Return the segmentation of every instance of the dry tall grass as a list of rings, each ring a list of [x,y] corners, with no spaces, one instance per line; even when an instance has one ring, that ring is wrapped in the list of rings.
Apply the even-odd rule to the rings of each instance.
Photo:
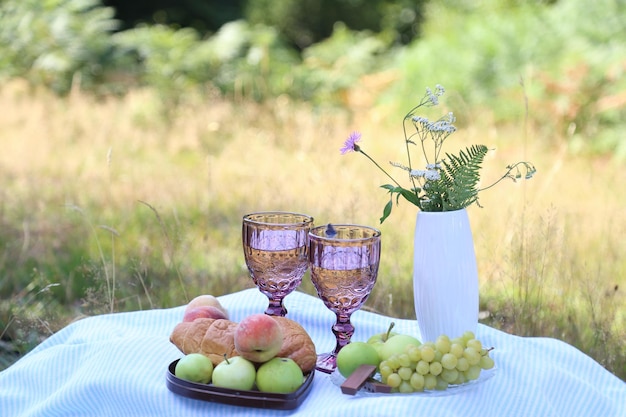
[[[107,279],[116,278],[116,287],[134,286],[142,296],[141,308],[184,304],[190,296],[203,292],[218,294],[251,286],[247,279],[240,247],[240,217],[247,212],[266,209],[293,210],[312,214],[318,222],[358,222],[381,227],[384,236],[380,278],[367,307],[390,315],[414,317],[410,284],[414,209],[403,202],[383,225],[377,224],[387,197],[378,186],[388,181],[367,160],[356,154],[341,156],[338,151],[345,137],[355,128],[363,132],[363,148],[381,162],[404,159],[401,125],[403,110],[378,107],[356,113],[335,109],[317,110],[281,97],[266,105],[192,97],[178,109],[166,109],[150,91],[136,91],[124,98],[99,100],[77,93],[63,100],[15,82],[0,88],[0,182],[0,224],[11,225],[19,257],[36,258],[46,251],[68,247],[66,228],[81,222],[78,210],[93,228],[86,239],[68,243],[88,249],[92,259],[76,260],[108,270]],[[539,173],[529,182],[503,184],[482,194],[481,206],[469,208],[481,278],[481,297],[486,322],[517,334],[557,336],[580,346],[614,371],[626,373],[620,366],[620,347],[626,333],[626,263],[626,198],[621,189],[626,180],[623,162],[573,155],[564,143],[559,149],[546,146],[520,111],[520,124],[506,128],[490,123],[487,111],[460,121],[461,129],[449,139],[447,150],[479,142],[494,148],[484,166],[485,183],[499,176],[507,164],[524,158],[535,163]],[[151,283],[149,261],[171,266],[172,275],[167,283]],[[47,276],[48,280],[68,287],[77,276]],[[312,293],[312,286],[306,282],[301,289]],[[124,264],[136,265],[131,271],[120,268]]]

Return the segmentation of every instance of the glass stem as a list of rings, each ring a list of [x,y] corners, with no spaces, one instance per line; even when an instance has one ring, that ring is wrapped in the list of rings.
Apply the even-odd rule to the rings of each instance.
[[[269,301],[269,305],[265,312],[265,314],[272,316],[286,316],[288,310],[284,307],[282,298],[274,298],[268,295]]]
[[[349,343],[355,329],[350,320],[350,314],[345,314],[337,313],[337,319],[336,324],[332,327],[332,331],[335,335],[337,344],[333,353],[337,355],[340,350]]]

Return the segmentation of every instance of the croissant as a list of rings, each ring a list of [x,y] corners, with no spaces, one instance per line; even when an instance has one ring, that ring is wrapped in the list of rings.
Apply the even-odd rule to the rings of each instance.
[[[197,353],[202,353],[209,357],[215,366],[224,360],[224,355],[229,358],[238,355],[234,345],[234,333],[237,323],[224,319],[199,318],[189,322],[181,322],[176,325],[170,336],[170,341],[178,347],[184,354]]]
[[[234,334],[238,323],[224,319],[199,318],[191,322],[182,322],[177,324],[170,335],[170,340],[183,354],[198,353],[205,354],[216,365],[224,360],[224,356],[229,357],[238,356],[234,343]],[[280,352],[275,356],[293,359],[300,367],[305,374],[314,369],[317,357],[314,343],[303,327],[299,323],[284,317],[272,316],[280,324],[283,335],[283,342]]]
[[[290,358],[294,360],[301,368],[304,373],[310,372],[315,368],[317,357],[315,346],[309,335],[303,327],[297,322],[288,318],[279,316],[272,316],[280,324],[284,339],[281,349],[276,356]]]

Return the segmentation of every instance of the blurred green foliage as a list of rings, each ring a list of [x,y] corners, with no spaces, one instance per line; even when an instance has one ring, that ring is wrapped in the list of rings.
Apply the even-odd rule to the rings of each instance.
[[[34,84],[46,86],[60,93],[65,93],[71,88],[73,80],[79,78],[82,86],[93,89],[102,80],[106,72],[112,70],[110,61],[115,51],[110,34],[119,24],[114,18],[114,10],[100,6],[99,0],[4,0],[0,4],[0,77],[25,77]]]
[[[122,22],[120,29],[125,30],[141,25],[161,24],[178,28],[185,27],[192,28],[203,35],[216,32],[224,23],[241,18],[244,0],[134,0],[102,0],[103,5],[116,9],[116,18]]]
[[[252,0],[245,3],[244,10],[244,17],[253,24],[257,23],[276,27],[283,36],[293,45],[302,50],[331,36],[337,22],[341,22],[353,30],[377,33],[391,41],[401,43],[408,43],[419,34],[425,0],[383,0]]]
[[[292,96],[319,104],[341,103],[344,98],[342,93],[359,83],[360,77],[377,71],[382,68],[381,63],[388,51],[388,45],[380,38],[373,36],[366,32],[358,32],[352,31],[342,24],[336,24],[332,36],[311,46],[304,51],[302,64],[293,70],[294,80],[292,87],[288,91]]]
[[[317,103],[342,104],[342,93],[358,83],[361,76],[391,69],[397,72],[398,83],[379,97],[405,109],[415,98],[405,92],[422,89],[413,87],[439,83],[456,92],[467,109],[477,106],[493,108],[495,120],[506,121],[520,118],[520,90],[537,105],[531,120],[544,128],[568,135],[576,147],[585,136],[594,135],[597,151],[626,153],[617,133],[624,115],[621,94],[626,87],[624,45],[626,41],[626,4],[619,0],[591,0],[551,2],[486,1],[479,3],[456,0],[430,3],[382,0],[365,3],[359,0],[329,2],[325,0],[249,1],[241,4],[243,19],[230,21],[206,38],[196,29],[147,23],[121,32],[113,8],[102,6],[98,0],[3,0],[0,4],[0,78],[25,77],[34,84],[48,86],[63,95],[74,85],[88,91],[122,93],[139,84],[157,88],[166,100],[177,102],[192,89],[261,100],[283,94]]]
[[[73,87],[101,94],[122,94],[139,85],[157,88],[169,108],[193,91],[210,97],[214,94],[262,100],[283,94],[322,105],[346,105],[346,91],[358,85],[362,76],[393,70],[396,80],[390,88],[375,92],[377,100],[407,109],[415,98],[406,91],[421,91],[423,86],[440,84],[457,93],[455,107],[467,110],[457,114],[460,124],[472,117],[473,109],[489,108],[497,122],[514,122],[526,117],[538,128],[555,134],[555,140],[565,135],[572,149],[626,156],[626,143],[619,134],[625,119],[626,23],[626,3],[618,0],[542,1],[468,1],[416,2],[405,0],[340,0],[255,0],[236,5],[243,18],[226,22],[206,36],[194,28],[175,25],[145,23],[122,31],[112,8],[102,6],[99,0],[3,0],[0,5],[0,80],[20,76],[65,95]],[[199,17],[207,19],[214,7],[210,1]],[[532,114],[524,114],[523,101],[531,103]],[[231,10],[221,18],[229,18],[236,13]]]
[[[581,0],[576,2],[560,1],[549,4],[538,2],[509,2],[505,7],[496,1],[481,2],[481,6],[458,8],[452,7],[446,2],[431,5],[423,30],[422,38],[393,55],[392,67],[398,68],[401,76],[385,99],[407,109],[414,98],[402,93],[413,90],[413,86],[440,83],[457,94],[455,107],[467,109],[457,113],[459,124],[473,117],[474,110],[490,109],[496,122],[505,123],[528,119],[534,126],[551,136],[554,144],[565,137],[572,148],[583,148],[587,151],[606,153],[611,152],[621,158],[626,157],[626,141],[619,139],[626,113],[626,52],[620,47],[626,43],[626,2],[613,0]],[[529,114],[525,114],[524,104],[525,99],[529,105]]]

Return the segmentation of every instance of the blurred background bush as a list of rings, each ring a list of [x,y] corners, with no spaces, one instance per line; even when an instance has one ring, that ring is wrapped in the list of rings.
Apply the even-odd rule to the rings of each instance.
[[[465,109],[479,105],[494,109],[493,117],[500,122],[516,117],[516,94],[522,81],[534,107],[533,122],[567,135],[573,146],[589,148],[593,151],[626,153],[620,133],[624,118],[624,45],[626,36],[625,3],[618,0],[542,1],[473,1],[450,0],[435,2],[404,0],[244,0],[228,2],[196,0],[172,1],[26,0],[1,0],[0,79],[22,76],[34,85],[44,86],[66,95],[73,87],[99,94],[123,94],[133,87],[148,85],[159,90],[163,99],[177,102],[192,90],[262,100],[283,94],[325,105],[345,105],[348,90],[362,82],[384,81],[397,81],[375,99],[407,108],[414,98],[402,93],[418,85],[442,84],[463,98]],[[594,143],[585,143],[584,137],[594,136]]]

